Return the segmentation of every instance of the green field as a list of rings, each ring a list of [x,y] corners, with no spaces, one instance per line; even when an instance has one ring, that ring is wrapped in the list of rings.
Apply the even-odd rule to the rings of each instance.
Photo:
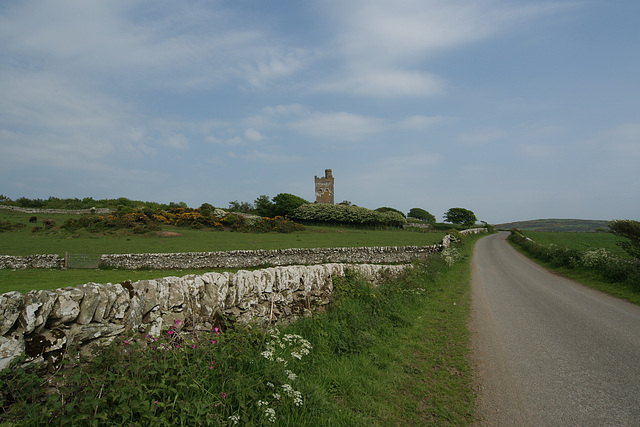
[[[303,231],[291,233],[248,233],[169,227],[163,227],[161,232],[145,235],[125,234],[105,235],[73,234],[57,227],[51,230],[34,233],[30,230],[36,225],[27,223],[30,215],[0,209],[0,221],[20,222],[27,225],[24,229],[0,233],[0,255],[57,254],[63,256],[65,252],[95,254],[118,253],[161,253],[272,249],[330,247],[407,246],[423,246],[441,242],[445,231],[429,232],[394,230],[376,230],[329,226],[324,227],[310,226]],[[116,283],[126,280],[150,279],[172,275],[199,274],[210,270],[166,270],[144,271],[116,270],[72,270],[66,271],[42,269],[33,270],[0,270],[0,293],[16,290],[21,292],[78,285],[89,282],[104,283]],[[58,226],[73,215],[48,215]],[[166,236],[167,232],[173,236]]]
[[[164,226],[161,232],[153,232],[145,235],[123,234],[97,235],[71,233],[57,227],[49,231],[31,232],[35,225],[28,223],[29,214],[21,214],[0,209],[0,221],[20,222],[28,225],[22,230],[0,233],[0,255],[57,254],[63,256],[66,251],[76,253],[164,253],[299,248],[332,247],[347,247],[429,245],[439,242],[444,235],[444,231],[426,233],[417,231],[360,229],[347,227],[326,227],[308,226],[304,231],[289,233],[255,233],[225,232],[213,230],[199,230]],[[46,215],[60,225],[72,215]]]
[[[570,233],[526,231],[522,234],[541,246],[533,245],[526,248],[520,243],[513,243],[514,247],[541,265],[560,274],[590,287],[631,302],[640,305],[640,285],[634,263],[628,261],[632,258],[616,243],[625,240],[610,233]],[[605,249],[610,255],[601,258],[598,264],[584,264],[584,254],[589,252],[597,254],[596,249]]]
[[[604,220],[563,219],[539,219],[535,220],[521,221],[499,224],[494,227],[505,230],[516,229],[524,230],[552,232],[591,232],[608,229],[608,221]]]
[[[530,231],[524,231],[523,234],[537,243],[544,245],[548,245],[553,244],[557,246],[572,248],[582,251],[603,248],[607,250],[616,256],[628,258],[628,253],[616,244],[624,239],[610,233],[598,232],[552,232]]]

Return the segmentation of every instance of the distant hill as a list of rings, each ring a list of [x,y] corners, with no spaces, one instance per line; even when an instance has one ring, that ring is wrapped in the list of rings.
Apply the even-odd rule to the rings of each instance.
[[[600,230],[608,230],[608,221],[604,220],[592,220],[570,219],[536,219],[538,220],[520,221],[495,225],[496,228],[503,229],[508,229],[517,228],[523,230],[539,231],[562,232],[592,232]]]

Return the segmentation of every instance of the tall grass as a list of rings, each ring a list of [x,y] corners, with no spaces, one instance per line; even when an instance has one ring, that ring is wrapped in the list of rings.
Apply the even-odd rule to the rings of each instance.
[[[336,283],[333,301],[325,312],[317,313],[284,327],[268,330],[221,321],[205,333],[186,332],[194,325],[175,324],[160,337],[134,336],[114,341],[112,345],[99,351],[93,361],[75,361],[45,381],[15,364],[0,374],[0,420],[17,425],[199,425],[332,425],[355,426],[386,425],[464,425],[474,422],[474,400],[469,363],[466,359],[469,339],[466,324],[469,311],[469,262],[472,244],[467,245],[442,257],[438,256],[415,264],[405,275],[374,288],[357,276],[350,276]]]

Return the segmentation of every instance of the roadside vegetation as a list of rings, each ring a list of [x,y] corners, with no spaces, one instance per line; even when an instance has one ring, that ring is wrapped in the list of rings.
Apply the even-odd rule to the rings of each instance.
[[[542,265],[586,285],[634,303],[640,305],[640,261],[625,249],[627,241],[623,236],[610,233],[568,233],[540,232],[512,230],[509,240],[520,250]]]
[[[349,276],[335,283],[334,299],[326,310],[277,329],[241,326],[232,320],[218,322],[213,330],[198,334],[187,332],[189,328],[177,323],[159,337],[130,337],[117,340],[98,354],[94,361],[74,360],[64,369],[45,380],[14,365],[0,374],[0,420],[15,425],[97,425],[105,423],[123,425],[333,425],[356,426],[385,425],[468,425],[474,422],[474,396],[470,367],[468,362],[469,334],[466,327],[470,301],[470,261],[473,244],[479,236],[469,236],[441,255],[417,262],[403,275],[374,288],[357,276]]]

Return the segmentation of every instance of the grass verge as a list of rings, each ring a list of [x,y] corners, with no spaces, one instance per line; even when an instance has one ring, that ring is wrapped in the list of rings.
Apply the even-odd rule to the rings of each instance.
[[[627,255],[623,257],[612,255],[608,252],[615,243],[608,234],[600,233],[583,233],[593,235],[586,238],[582,236],[576,236],[574,240],[570,238],[564,241],[564,246],[557,246],[555,242],[542,244],[534,239],[542,235],[544,243],[549,241],[543,235],[552,233],[533,233],[526,231],[526,237],[534,238],[533,242],[524,240],[517,236],[510,236],[509,241],[512,246],[521,253],[540,265],[561,275],[576,281],[584,285],[635,304],[640,305],[640,272],[638,266]],[[585,241],[589,241],[589,245],[585,246]],[[564,233],[568,234],[583,234],[581,233]]]
[[[373,288],[355,275],[335,283],[334,300],[328,309],[276,330],[266,331],[230,323],[219,324],[206,334],[194,335],[177,323],[160,337],[119,340],[103,350],[92,362],[74,362],[75,366],[60,371],[45,382],[16,366],[0,373],[0,420],[17,425],[45,425],[51,423],[78,425],[97,425],[107,423],[122,425],[319,425],[357,426],[384,425],[465,425],[474,423],[474,399],[470,366],[468,361],[469,335],[466,327],[470,302],[470,263],[472,243],[478,238],[469,236],[465,245],[417,264],[402,277]]]

